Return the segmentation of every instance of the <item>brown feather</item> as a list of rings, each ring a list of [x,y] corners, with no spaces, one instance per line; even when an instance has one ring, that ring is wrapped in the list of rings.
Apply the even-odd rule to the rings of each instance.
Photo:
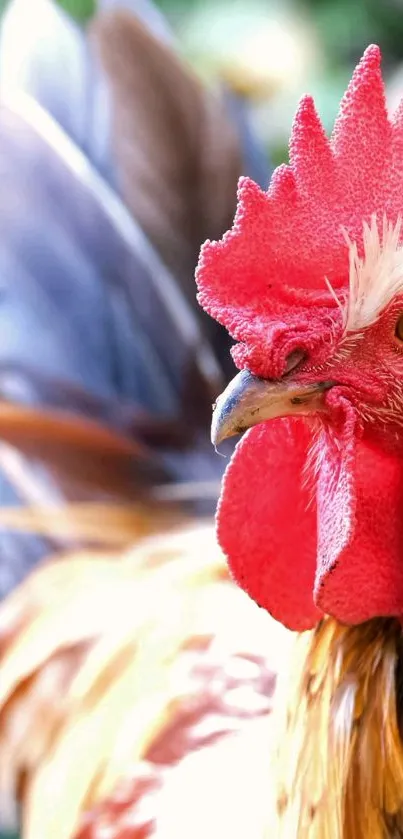
[[[150,499],[148,489],[157,481],[166,478],[165,472],[148,450],[134,439],[114,431],[98,422],[63,411],[40,409],[0,402],[0,437],[3,447],[0,455],[3,463],[5,443],[17,452],[21,458],[46,468],[57,478],[58,488],[69,498],[96,497],[103,496],[126,500],[141,497]],[[24,490],[24,475],[19,487]]]
[[[210,91],[206,91],[192,72],[170,48],[153,37],[135,17],[127,11],[121,10],[98,15],[92,30],[95,45],[110,83],[114,115],[113,123],[114,143],[122,190],[128,206],[167,264],[182,282],[188,298],[195,302],[194,285],[192,279],[200,245],[207,238],[219,238],[231,224],[235,210],[237,180],[241,172],[241,155],[236,135],[219,102]]]

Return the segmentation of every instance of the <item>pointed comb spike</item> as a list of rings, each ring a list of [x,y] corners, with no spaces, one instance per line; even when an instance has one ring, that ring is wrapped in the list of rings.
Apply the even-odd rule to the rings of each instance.
[[[290,166],[282,163],[274,172],[272,176],[268,194],[270,198],[273,202],[278,201],[294,202],[297,194],[294,174]]]
[[[198,300],[205,310],[219,321],[227,325],[233,335],[236,330],[234,324],[234,311],[251,305],[254,298],[259,299],[266,285],[266,276],[261,264],[261,253],[267,251],[270,240],[268,236],[269,222],[269,203],[267,195],[255,182],[244,176],[238,182],[238,205],[232,229],[218,242],[207,242],[202,248],[196,273],[196,281],[199,289]]]
[[[247,177],[241,177],[238,182],[238,189],[237,193],[238,203],[234,224],[243,219],[247,220],[253,215],[263,209],[267,203],[267,194],[253,181]]]
[[[387,184],[385,176],[390,174],[392,147],[392,132],[387,112],[384,85],[380,69],[381,53],[377,46],[371,45],[367,50],[355,70],[351,81],[341,103],[339,115],[336,121],[331,141],[344,194],[343,202],[346,210],[357,215],[358,207],[362,218],[382,208],[385,201]]]
[[[264,248],[267,241],[267,230],[270,223],[269,217],[269,206],[268,195],[253,181],[245,177],[240,180],[238,190],[238,206],[235,218],[233,230],[241,230],[243,236],[250,236],[257,247],[260,240]]]
[[[201,247],[198,265],[196,271],[196,280],[199,285],[199,279],[205,270],[209,269],[211,265],[215,263],[216,257],[220,250],[225,249],[231,239],[236,237],[239,228],[243,229],[249,222],[250,218],[254,218],[256,214],[267,204],[267,196],[256,183],[244,176],[238,179],[237,196],[237,206],[232,228],[226,232],[221,240],[217,241],[206,240]]]
[[[348,143],[352,143],[352,151],[358,147],[360,138],[358,132],[360,128],[364,128],[364,135],[378,133],[380,128],[385,130],[388,125],[384,86],[380,68],[381,56],[379,48],[373,45],[368,47],[354,72],[351,80],[341,102],[338,116],[336,120],[331,140],[333,148],[337,156],[342,157],[346,155]]]
[[[299,188],[314,200],[328,194],[331,185],[334,179],[334,163],[329,141],[315,107],[314,102],[311,96],[305,96],[301,100],[294,119],[289,147],[290,151],[290,162]]]

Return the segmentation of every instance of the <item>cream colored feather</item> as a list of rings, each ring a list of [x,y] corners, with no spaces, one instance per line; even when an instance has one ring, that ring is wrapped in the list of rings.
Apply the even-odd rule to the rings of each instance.
[[[24,839],[71,839],[85,811],[112,792],[120,778],[125,777],[136,764],[140,766],[153,739],[169,720],[178,701],[189,692],[181,656],[191,638],[214,637],[222,652],[247,649],[270,658],[276,671],[283,643],[288,643],[288,635],[231,583],[211,525],[202,523],[141,541],[122,558],[89,552],[47,562],[37,569],[0,609],[2,679],[0,687],[0,781],[2,800],[10,803],[21,795]]]

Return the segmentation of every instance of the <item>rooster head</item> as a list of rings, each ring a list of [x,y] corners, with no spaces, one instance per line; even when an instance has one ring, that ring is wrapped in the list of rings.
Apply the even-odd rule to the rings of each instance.
[[[218,400],[213,417],[212,438],[216,444],[226,437],[245,431],[225,474],[217,515],[218,537],[236,581],[263,607],[291,630],[311,629],[326,613],[346,624],[357,624],[379,615],[403,617],[403,103],[391,121],[387,114],[378,47],[369,46],[356,70],[342,102],[331,138],[327,138],[311,98],[305,97],[297,110],[290,142],[290,165],[278,167],[266,193],[246,178],[240,181],[238,207],[233,227],[219,242],[205,242],[197,271],[200,304],[237,339],[232,353],[240,372]]]

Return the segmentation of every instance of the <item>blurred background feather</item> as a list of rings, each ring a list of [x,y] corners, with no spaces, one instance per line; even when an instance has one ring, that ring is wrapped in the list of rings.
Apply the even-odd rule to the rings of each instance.
[[[72,837],[77,830],[102,829],[103,817],[90,812],[110,795],[115,808],[117,781],[127,779],[135,785],[129,808],[136,808],[136,775],[159,773],[159,768],[177,763],[188,751],[240,726],[244,718],[268,712],[273,679],[263,651],[253,663],[252,711],[223,702],[225,692],[208,687],[212,666],[221,682],[235,648],[214,661],[218,635],[224,645],[232,603],[240,598],[228,578],[210,526],[196,523],[213,511],[224,462],[211,451],[208,432],[211,404],[231,368],[226,334],[203,317],[195,301],[193,273],[201,241],[221,235],[233,218],[238,175],[258,169],[261,181],[269,180],[270,167],[249,123],[248,110],[234,92],[206,87],[177,54],[176,39],[162,14],[150,3],[102,4],[86,32],[51,0],[13,0],[5,11],[0,46],[1,81],[0,148],[2,187],[0,203],[1,347],[0,463],[1,473],[0,547],[1,593],[7,596],[0,610],[0,810],[4,829],[21,827],[23,838]],[[247,604],[251,633],[259,637],[262,618]],[[244,678],[226,674],[228,694],[242,686]],[[267,679],[271,688],[267,697],[259,684]],[[172,731],[182,732],[182,751]]]
[[[28,421],[19,421],[20,437],[11,441],[18,452],[18,469],[8,451],[4,471],[4,501],[12,504],[27,487],[27,473],[35,470],[35,494],[48,499],[60,496],[82,500],[89,494],[127,496],[150,469],[152,484],[157,474],[163,479],[218,479],[222,467],[207,446],[206,420],[225,367],[227,339],[215,328],[211,343],[203,336],[195,300],[192,272],[200,244],[207,235],[221,235],[233,212],[236,181],[241,169],[241,151],[236,132],[220,107],[164,43],[172,39],[168,25],[150,4],[139,4],[142,21],[151,16],[151,33],[132,13],[101,11],[94,24],[93,48],[85,33],[52,2],[17,0],[8,6],[3,25],[0,55],[3,98],[0,129],[2,180],[0,258],[2,282],[2,395],[8,402],[63,410],[63,424],[37,420],[34,444]],[[45,548],[37,540],[18,539],[20,561],[2,562],[4,593]],[[82,462],[83,442],[76,457],[78,424],[83,435],[89,417],[121,436],[121,441],[97,444],[91,425],[86,428],[90,445]],[[103,477],[90,478],[90,450],[98,463],[101,448]],[[221,177],[217,199],[212,203],[210,185]],[[139,454],[139,440],[145,436],[150,451]],[[16,537],[8,533],[3,539],[13,552]],[[147,108],[151,86],[156,98],[156,107]],[[198,122],[205,119],[203,143],[198,136]],[[219,140],[214,141],[213,120],[219,121]],[[134,436],[137,442],[130,459],[127,446]],[[51,440],[64,428],[63,440]],[[3,412],[4,423],[17,427]],[[119,64],[118,55],[125,55],[128,62]],[[56,465],[63,451],[63,468]]]

